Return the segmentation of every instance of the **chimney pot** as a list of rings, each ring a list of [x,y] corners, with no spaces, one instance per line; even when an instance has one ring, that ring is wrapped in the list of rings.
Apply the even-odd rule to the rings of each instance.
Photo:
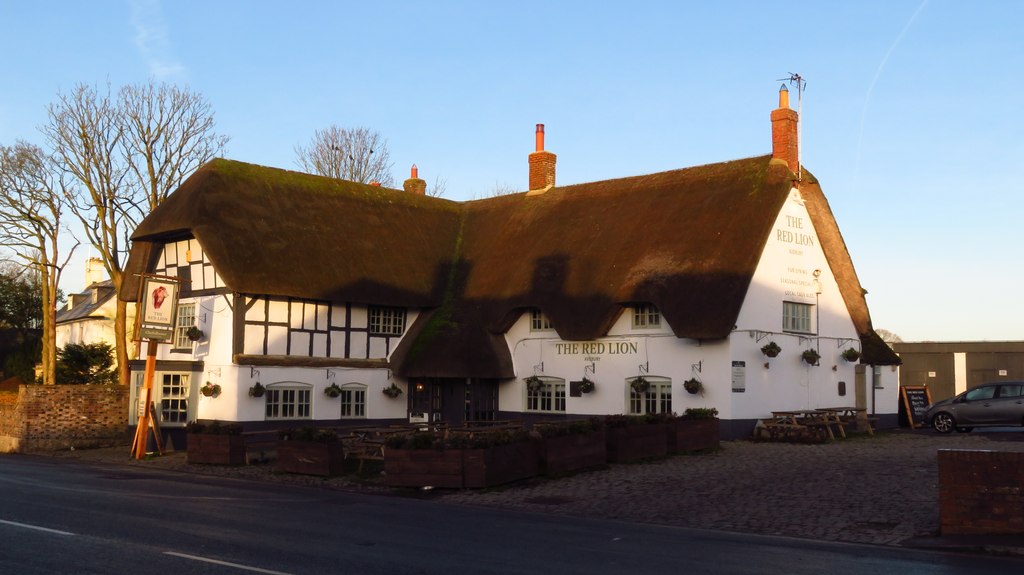
[[[536,151],[544,151],[544,124],[536,124]]]
[[[415,179],[418,178],[418,168],[416,164],[413,164],[411,168],[411,179]]]

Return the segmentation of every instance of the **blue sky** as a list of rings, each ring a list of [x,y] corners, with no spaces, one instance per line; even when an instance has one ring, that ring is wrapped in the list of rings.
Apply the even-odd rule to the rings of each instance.
[[[0,143],[11,146],[18,138],[42,144],[37,128],[46,121],[46,105],[78,83],[119,86],[153,79],[175,83],[204,94],[215,111],[218,131],[231,137],[227,158],[296,170],[294,147],[328,124],[375,129],[388,140],[399,183],[414,162],[429,184],[438,176],[447,180],[447,198],[459,200],[485,196],[498,185],[525,190],[535,123],[546,124],[546,148],[558,155],[558,183],[567,184],[641,174],[770,153],[770,116],[782,78],[797,72],[808,81],[802,103],[802,162],[822,183],[868,296],[874,324],[908,340],[1024,340],[1024,272],[1015,233],[1024,210],[1024,116],[1019,109],[1024,88],[1024,2],[987,0],[632,2],[575,1],[501,2],[95,0],[91,2],[0,1],[0,49],[6,56],[0,102]],[[83,273],[77,264],[67,271],[65,287],[78,289]]]

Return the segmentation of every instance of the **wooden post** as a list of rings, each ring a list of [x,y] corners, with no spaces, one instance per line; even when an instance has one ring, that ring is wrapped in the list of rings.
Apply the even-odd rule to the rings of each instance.
[[[149,339],[148,346],[143,389],[139,395],[144,395],[144,400],[140,396],[139,401],[144,401],[138,421],[132,449],[132,453],[137,460],[145,457],[149,430],[151,423],[153,381],[155,374],[156,355],[158,342]]]

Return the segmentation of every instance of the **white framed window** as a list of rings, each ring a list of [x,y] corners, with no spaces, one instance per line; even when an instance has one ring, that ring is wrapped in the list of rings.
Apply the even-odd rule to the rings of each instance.
[[[296,383],[268,385],[265,395],[265,419],[309,419],[311,415],[311,392],[312,386]]]
[[[177,319],[176,319],[173,344],[173,349],[178,350],[192,350],[194,342],[187,337],[187,330],[195,325],[196,318],[195,303],[179,303]]]
[[[644,378],[650,384],[646,392],[637,392],[631,384],[638,378],[628,378],[626,382],[628,413],[633,415],[652,414],[672,414],[672,387],[670,378],[655,376],[645,376]]]
[[[404,333],[406,314],[406,310],[402,308],[378,306],[369,306],[369,333],[375,335],[382,335],[399,336]]]
[[[814,333],[814,327],[812,321],[813,316],[812,311],[813,305],[793,302],[783,302],[783,331],[803,333]]]
[[[547,316],[540,309],[531,309],[530,330],[533,331],[549,331],[553,330],[553,326]]]
[[[162,373],[160,380],[161,384],[160,395],[160,413],[161,423],[172,424],[183,424],[188,422],[188,412],[190,392],[190,375],[186,373]]]
[[[543,376],[539,378],[542,383],[537,386],[526,385],[526,410],[533,412],[565,413],[566,407],[566,385],[564,379]]]
[[[633,307],[633,322],[632,324],[634,328],[649,328],[660,327],[661,323],[661,315],[657,307],[652,304],[638,304]]]
[[[341,392],[340,396],[341,404],[341,419],[364,419],[366,416],[366,393],[367,387],[362,384],[351,383],[341,386]]]

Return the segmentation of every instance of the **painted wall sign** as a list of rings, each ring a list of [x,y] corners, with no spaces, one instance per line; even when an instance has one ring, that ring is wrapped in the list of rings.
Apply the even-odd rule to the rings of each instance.
[[[817,239],[813,232],[813,226],[801,215],[787,214],[779,218],[780,226],[776,228],[774,237],[777,242],[786,246],[791,256],[804,256],[803,248],[814,248],[817,244]],[[785,296],[790,299],[811,301],[815,299],[819,287],[814,272],[803,264],[802,258],[790,258],[794,264],[785,268],[779,279]]]
[[[622,340],[620,341],[567,342],[551,343],[556,356],[581,356],[586,361],[598,361],[604,356],[613,356],[634,355],[639,353],[639,342],[634,340]]]

